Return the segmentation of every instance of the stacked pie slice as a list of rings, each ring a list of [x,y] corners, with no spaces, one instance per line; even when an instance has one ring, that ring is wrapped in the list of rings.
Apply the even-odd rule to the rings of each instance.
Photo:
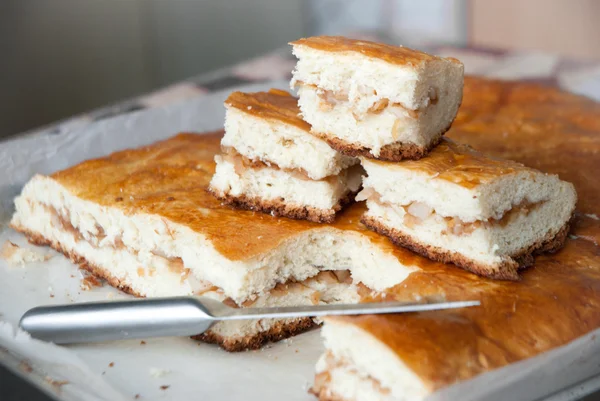
[[[233,92],[226,101],[225,135],[221,143],[223,153],[216,157],[216,173],[209,188],[213,194],[224,202],[241,208],[265,212],[273,215],[319,222],[332,222],[336,213],[353,200],[361,185],[362,170],[358,163],[358,159],[343,155],[329,147],[324,141],[310,134],[310,125],[300,118],[296,99],[285,91],[272,90],[268,92],[252,93]]]

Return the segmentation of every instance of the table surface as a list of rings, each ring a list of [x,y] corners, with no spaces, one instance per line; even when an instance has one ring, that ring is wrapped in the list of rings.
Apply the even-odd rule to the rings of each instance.
[[[245,62],[185,80],[154,92],[146,94],[64,120],[53,124],[20,134],[19,136],[28,135],[52,136],[58,134],[75,126],[80,127],[95,121],[134,111],[161,106],[244,84],[290,79],[295,61],[288,46]],[[455,57],[464,62],[466,74],[484,76],[492,78],[512,80],[526,80],[560,87],[568,91],[584,95],[600,101],[600,61],[576,61],[541,52],[519,52],[430,44],[419,45],[419,48],[437,55]],[[0,367],[0,391],[8,400],[29,399],[38,401],[49,400],[45,395],[37,391],[2,367]],[[550,398],[560,400],[581,398],[587,400],[600,399],[600,392],[589,394],[600,387],[600,379],[596,378],[567,390],[572,394],[557,395]],[[366,35],[361,35],[365,39],[377,39]]]

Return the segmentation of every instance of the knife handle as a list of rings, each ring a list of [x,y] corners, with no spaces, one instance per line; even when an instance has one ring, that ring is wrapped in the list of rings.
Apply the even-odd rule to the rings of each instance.
[[[202,333],[208,329],[216,322],[213,309],[218,307],[213,300],[190,297],[176,297],[172,298],[160,298],[106,302],[85,303],[66,305],[36,307],[26,312],[21,319],[19,324],[22,329],[30,333],[34,338],[59,344],[72,343],[99,342],[124,339],[144,338],[160,336],[188,336]]]

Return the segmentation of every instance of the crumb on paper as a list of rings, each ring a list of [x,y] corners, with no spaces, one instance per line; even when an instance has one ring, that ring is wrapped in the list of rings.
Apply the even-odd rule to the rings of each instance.
[[[87,275],[82,278],[81,285],[81,289],[85,291],[89,291],[90,290],[94,287],[102,287],[103,283],[99,279],[92,275]]]
[[[146,341],[142,340],[140,341],[140,345],[146,345],[147,344]]]
[[[171,385],[163,385],[159,387],[161,388],[159,389],[163,390],[167,390],[170,386]]]
[[[60,391],[61,387],[64,385],[69,384],[69,382],[65,380],[56,380],[49,376],[46,376],[44,380],[58,391]]]
[[[30,365],[28,361],[24,360],[20,362],[19,367],[20,370],[26,373],[31,373],[33,370],[32,366]]]
[[[28,263],[41,262],[45,261],[51,258],[53,256],[30,248],[24,248],[8,240],[3,244],[0,254],[9,264],[13,266],[18,265],[23,266]]]
[[[295,353],[299,353],[299,349],[297,349],[296,348]]]
[[[110,367],[114,367],[114,362],[110,362],[108,366]]]
[[[596,214],[591,214],[587,213],[583,215],[585,215],[585,216],[594,220],[600,220],[600,216],[599,218]]]
[[[140,394],[135,394],[134,399],[139,399],[140,398]]]
[[[150,368],[150,375],[153,377],[158,378],[163,377],[171,373],[171,370],[167,369],[154,368]]]
[[[49,298],[53,298],[56,296],[53,294],[48,295],[51,297]]]

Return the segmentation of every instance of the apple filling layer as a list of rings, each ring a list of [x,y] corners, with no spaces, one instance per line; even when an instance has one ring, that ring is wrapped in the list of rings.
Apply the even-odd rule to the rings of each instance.
[[[296,168],[292,169],[288,168],[281,168],[275,163],[263,160],[256,160],[250,159],[240,154],[233,147],[222,147],[222,152],[221,156],[224,161],[231,163],[234,167],[236,174],[241,175],[249,169],[254,169],[269,168],[284,171],[293,177],[302,180],[312,180],[304,169]],[[322,180],[330,179],[333,177],[327,177]]]
[[[433,208],[422,202],[413,202],[407,205],[398,205],[383,201],[378,193],[371,188],[366,188],[357,195],[356,200],[361,201],[365,200],[386,208],[392,211],[401,218],[404,226],[411,229],[415,228],[422,224],[426,219],[434,219],[443,221],[447,227],[442,231],[442,235],[453,235],[458,236],[469,235],[479,228],[485,228],[493,226],[500,227],[506,226],[521,216],[527,216],[545,203],[544,201],[531,203],[525,200],[514,206],[508,210],[499,218],[489,218],[485,220],[478,220],[471,222],[466,222],[457,217],[448,217],[437,214]]]
[[[354,116],[356,120],[361,120],[363,116],[380,114],[386,110],[399,118],[398,124],[403,120],[407,118],[414,119],[418,119],[420,114],[424,110],[413,110],[406,107],[400,103],[391,101],[387,98],[377,97],[377,90],[372,90],[368,94],[364,89],[361,96],[356,97],[355,102],[351,102],[347,91],[335,91],[322,89],[314,85],[297,82],[298,86],[310,87],[316,91],[319,101],[319,109],[325,112],[333,110],[337,106],[342,106],[348,108],[352,108]],[[438,100],[438,93],[437,89],[432,87],[428,92],[429,100],[426,107],[437,104]],[[354,107],[358,104],[366,104],[360,108]]]
[[[277,298],[284,299],[295,295],[304,299],[308,298],[313,305],[336,302],[357,302],[362,298],[369,296],[371,292],[367,287],[360,283],[355,285],[351,276],[349,270],[324,270],[313,276],[301,281],[289,280],[283,283],[279,283],[273,288],[262,294],[254,294],[242,302],[237,303],[220,288],[207,281],[197,279],[185,265],[181,257],[171,257],[158,250],[153,250],[149,256],[152,260],[151,266],[136,266],[134,273],[141,278],[155,276],[156,270],[153,266],[159,264],[175,275],[179,276],[182,284],[188,283],[194,295],[207,296],[216,299],[231,307],[237,308],[244,307],[262,306],[266,298],[270,298],[269,303],[276,303]],[[96,248],[108,249],[125,252],[137,255],[139,251],[126,246],[119,237],[108,242],[106,233],[102,227],[96,224],[94,231],[81,231],[74,226],[68,213],[62,213],[50,206],[44,206],[47,212],[52,215],[55,227],[60,228],[63,232],[68,233],[77,241],[84,241]]]

